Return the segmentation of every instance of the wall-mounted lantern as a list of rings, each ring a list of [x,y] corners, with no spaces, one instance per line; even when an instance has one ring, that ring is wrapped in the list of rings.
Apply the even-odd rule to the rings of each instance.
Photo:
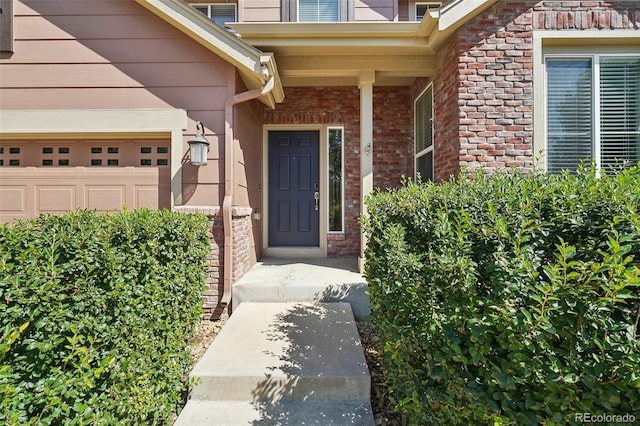
[[[208,154],[210,148],[210,144],[204,135],[204,127],[201,121],[196,122],[196,134],[193,139],[188,140],[190,155],[190,161],[192,165],[197,166],[203,166],[207,164],[207,160]]]

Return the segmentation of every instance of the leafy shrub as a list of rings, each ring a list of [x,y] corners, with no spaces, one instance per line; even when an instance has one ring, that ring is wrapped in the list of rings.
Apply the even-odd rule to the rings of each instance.
[[[187,343],[202,312],[201,296],[206,275],[205,261],[209,248],[207,219],[203,217],[139,210],[110,215],[79,211],[63,216],[47,216],[0,226],[0,423],[12,425],[65,423],[70,424],[167,424],[183,400],[187,385],[185,378],[191,365]]]
[[[366,266],[374,322],[384,343],[384,359],[392,392],[399,410],[414,424],[577,424],[576,413],[623,415],[640,413],[640,347],[638,320],[640,313],[640,170],[635,168],[598,178],[592,169],[582,169],[576,174],[553,175],[540,173],[526,176],[517,171],[486,175],[482,172],[466,173],[442,185],[407,183],[395,192],[377,192],[367,200],[369,215],[364,224],[369,238]]]

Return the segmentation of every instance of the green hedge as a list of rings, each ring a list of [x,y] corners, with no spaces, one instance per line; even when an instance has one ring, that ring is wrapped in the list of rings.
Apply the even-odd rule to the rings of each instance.
[[[640,416],[640,346],[638,322],[640,315],[640,170],[633,168],[615,175],[598,177],[588,168],[574,174],[553,175],[540,173],[526,176],[516,171],[495,174],[467,173],[441,185],[409,183],[394,192],[376,192],[367,202],[370,215],[364,224],[369,240],[366,265],[374,322],[384,343],[384,359],[394,400],[412,424],[580,424],[579,413]]]
[[[37,219],[0,226],[0,423],[12,425],[37,424],[168,424],[183,402],[187,387],[186,376],[192,364],[187,344],[202,313],[201,295],[206,277],[206,257],[209,251],[208,225],[205,217],[142,210],[105,215],[80,210],[64,216],[42,216]]]

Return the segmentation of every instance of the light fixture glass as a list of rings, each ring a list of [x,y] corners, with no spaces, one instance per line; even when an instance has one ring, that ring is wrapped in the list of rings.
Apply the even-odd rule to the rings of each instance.
[[[207,164],[207,160],[208,154],[210,148],[210,144],[204,135],[204,127],[201,121],[196,122],[196,134],[193,139],[188,141],[190,153],[190,161],[192,165],[197,166],[203,166]]]

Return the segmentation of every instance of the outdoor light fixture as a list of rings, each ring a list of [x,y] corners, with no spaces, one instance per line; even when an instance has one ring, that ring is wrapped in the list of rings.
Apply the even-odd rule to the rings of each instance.
[[[197,166],[203,166],[207,164],[207,155],[210,148],[210,144],[204,135],[204,127],[201,121],[196,122],[196,134],[193,139],[188,141],[190,154],[190,161],[192,165]]]

